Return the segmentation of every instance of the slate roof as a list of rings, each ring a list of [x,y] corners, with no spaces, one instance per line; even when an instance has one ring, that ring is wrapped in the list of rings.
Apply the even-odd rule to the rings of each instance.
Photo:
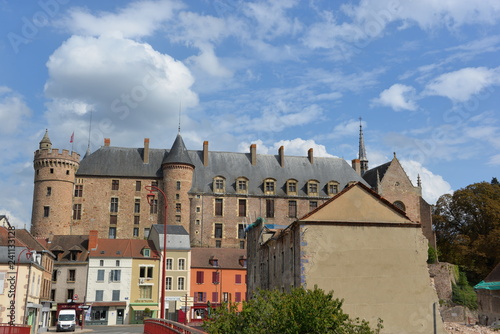
[[[246,258],[246,249],[226,248],[192,248],[191,253],[191,268],[214,268],[209,262],[211,258],[217,258],[219,267],[223,269],[245,269],[245,267],[241,266],[239,262],[239,258]]]
[[[54,253],[58,255],[57,261],[62,262],[75,262],[70,260],[70,253],[73,249],[77,254],[76,261],[80,262],[84,262],[88,260],[88,235],[54,235],[51,240],[43,239],[47,248]],[[59,255],[61,253],[62,251],[62,255]]]
[[[276,196],[285,196],[286,180],[293,179],[298,181],[298,196],[307,196],[306,183],[310,180],[317,180],[320,184],[320,196],[328,196],[326,186],[329,181],[338,181],[340,191],[351,181],[358,181],[367,184],[343,158],[314,157],[314,164],[310,163],[308,157],[290,156],[284,156],[284,167],[280,166],[279,155],[269,155],[257,154],[257,164],[252,166],[250,153],[240,153],[208,151],[208,166],[203,165],[203,150],[186,150],[182,155],[176,151],[170,159],[171,150],[159,149],[149,149],[149,164],[143,164],[143,148],[128,148],[104,146],[82,159],[76,177],[85,176],[128,177],[143,178],[160,178],[164,175],[161,166],[163,162],[178,160],[177,162],[190,163],[195,167],[191,193],[212,193],[213,178],[217,176],[225,177],[226,183],[225,194],[236,194],[235,180],[239,177],[246,177],[249,181],[248,195],[262,196],[264,192],[262,186],[264,179],[273,177],[277,182]],[[187,161],[187,155],[191,162]],[[178,138],[182,139],[179,134]]]
[[[171,225],[167,224],[167,251],[172,250],[187,250],[191,249],[190,242],[190,238],[188,233],[183,226],[179,225]],[[164,224],[153,224],[152,227],[155,230],[159,237],[157,241],[159,242],[158,247],[160,250],[163,249],[163,243],[162,238],[164,231]],[[150,236],[152,235],[150,232]]]
[[[391,165],[392,161],[390,161],[386,163],[376,167],[369,170],[364,173],[363,178],[372,188],[376,188],[377,186],[377,172],[378,170],[379,180],[381,181],[385,175],[386,172],[390,165]]]
[[[164,159],[162,163],[164,164],[173,163],[179,163],[193,165],[193,164],[187,150],[182,138],[179,133],[176,138],[168,155],[165,155]]]

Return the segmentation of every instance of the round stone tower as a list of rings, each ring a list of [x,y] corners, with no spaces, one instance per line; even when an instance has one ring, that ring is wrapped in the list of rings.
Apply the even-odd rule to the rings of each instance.
[[[167,214],[167,224],[182,225],[188,231],[190,231],[189,227],[190,223],[190,202],[188,193],[192,186],[192,182],[194,170],[194,166],[180,134],[178,134],[168,154],[166,154],[162,163],[164,191],[166,193],[168,205]]]
[[[52,149],[52,145],[47,130],[44,136],[40,143],[39,148],[34,155],[34,170],[35,168],[33,202],[31,226],[31,233],[36,237],[48,237],[51,235],[71,235],[72,206],[75,178],[75,174],[79,166],[80,157],[79,154],[65,150]]]

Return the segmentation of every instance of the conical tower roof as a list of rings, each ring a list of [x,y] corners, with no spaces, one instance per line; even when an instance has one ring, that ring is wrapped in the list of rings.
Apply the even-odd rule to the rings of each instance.
[[[50,149],[52,148],[52,144],[48,135],[48,131],[46,128],[46,131],[42,139],[39,144],[39,148],[42,149]]]
[[[188,164],[194,166],[193,162],[189,156],[188,152],[182,138],[180,134],[178,134],[175,140],[169,153],[163,158],[162,164],[171,164],[175,163]]]

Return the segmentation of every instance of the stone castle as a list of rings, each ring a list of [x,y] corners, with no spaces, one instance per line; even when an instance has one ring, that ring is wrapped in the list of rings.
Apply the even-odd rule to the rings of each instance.
[[[287,156],[281,146],[276,155],[258,154],[256,145],[252,143],[248,153],[219,152],[209,151],[209,143],[205,141],[202,150],[187,150],[179,132],[170,149],[154,149],[149,147],[150,141],[146,138],[142,148],[111,147],[110,139],[105,139],[103,146],[94,152],[87,151],[83,158],[75,152],[54,150],[47,131],[33,157],[35,173],[32,219],[32,234],[37,237],[50,237],[54,235],[83,235],[97,229],[100,238],[144,238],[148,236],[152,224],[161,224],[166,220],[167,224],[181,225],[190,233],[191,247],[245,248],[245,227],[261,216],[269,224],[286,226],[318,207],[349,185],[358,182],[370,188],[405,212],[412,221],[421,223],[424,235],[434,245],[430,205],[423,200],[420,179],[413,185],[395,155],[392,161],[372,169],[368,169],[362,129],[360,124],[359,157],[349,164],[342,158],[315,157],[311,148],[305,156]],[[161,192],[146,190],[146,186],[157,187]]]

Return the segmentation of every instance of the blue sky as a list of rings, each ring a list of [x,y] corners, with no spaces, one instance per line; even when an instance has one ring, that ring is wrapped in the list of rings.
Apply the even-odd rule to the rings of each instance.
[[[275,155],[282,144],[287,155],[305,155],[310,147],[316,156],[339,156],[349,161],[357,157],[360,116],[362,121],[370,168],[389,161],[395,151],[414,184],[420,173],[425,198],[432,203],[441,195],[474,183],[499,177],[500,155],[499,117],[500,95],[500,4],[497,0],[463,1],[420,0],[323,1],[229,1],[98,1],[44,0],[25,2],[0,0],[0,148],[0,214],[7,214],[16,225],[29,227],[33,186],[33,153],[47,128],[54,148],[71,149],[70,136],[75,133],[74,150],[83,155],[89,142],[89,119],[92,110],[91,151],[98,149],[107,137],[113,146],[142,147],[144,138],[150,138],[152,148],[170,148],[176,134],[181,110],[181,132],[188,149],[202,149],[202,142],[208,139],[210,151],[246,151],[256,142],[258,153]]]

